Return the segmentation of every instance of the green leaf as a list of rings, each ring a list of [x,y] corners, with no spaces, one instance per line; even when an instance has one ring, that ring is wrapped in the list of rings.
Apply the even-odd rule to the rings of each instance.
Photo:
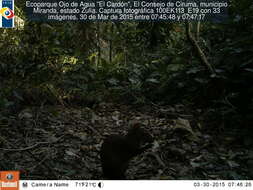
[[[156,84],[160,83],[157,79],[153,78],[150,78],[145,81],[147,82],[156,83]]]

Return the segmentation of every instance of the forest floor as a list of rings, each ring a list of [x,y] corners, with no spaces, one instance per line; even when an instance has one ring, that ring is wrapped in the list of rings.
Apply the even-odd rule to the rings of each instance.
[[[204,115],[201,110],[190,111],[184,105],[162,106],[155,105],[138,107],[109,103],[102,103],[94,108],[67,107],[59,106],[31,107],[23,110],[15,117],[9,118],[0,123],[1,134],[0,135],[0,170],[17,170],[21,171],[21,179],[103,179],[99,153],[101,145],[105,136],[116,133],[120,134],[125,133],[129,126],[129,121],[134,119],[141,121],[155,138],[154,146],[132,160],[126,174],[127,179],[252,179],[253,175],[253,150],[246,146],[239,144],[235,136],[229,134],[226,130],[222,130],[222,126],[217,126],[209,130],[205,124],[206,121],[200,115]]]

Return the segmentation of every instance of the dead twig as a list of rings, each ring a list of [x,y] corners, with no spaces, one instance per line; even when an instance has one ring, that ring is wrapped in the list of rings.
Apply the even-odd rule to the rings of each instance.
[[[64,137],[66,135],[62,135],[62,136],[58,138],[54,141],[50,142],[39,142],[33,145],[23,148],[16,149],[12,149],[0,148],[0,150],[7,151],[16,151],[14,152],[19,151],[25,151],[33,149],[39,146],[39,145],[52,144],[56,143]]]
[[[163,167],[167,167],[166,166],[159,156],[155,153],[153,152],[148,152],[147,155],[149,155],[155,158],[159,164]]]

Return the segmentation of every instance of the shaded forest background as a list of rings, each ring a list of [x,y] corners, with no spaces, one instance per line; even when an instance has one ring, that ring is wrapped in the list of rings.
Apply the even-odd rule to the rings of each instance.
[[[0,66],[0,146],[14,148],[6,144],[6,139],[13,139],[13,145],[18,143],[12,138],[22,139],[28,130],[23,126],[35,126],[33,122],[27,124],[26,121],[36,120],[34,114],[47,108],[47,114],[56,117],[70,108],[87,108],[95,110],[105,104],[109,104],[130,106],[128,112],[135,116],[135,110],[144,113],[148,109],[152,112],[159,110],[159,118],[174,119],[191,113],[191,118],[183,118],[189,120],[191,127],[214,136],[214,142],[238,148],[237,153],[228,158],[233,160],[229,165],[232,173],[220,174],[212,178],[247,179],[253,176],[253,129],[253,7],[252,0],[230,1],[228,21],[221,23],[196,22],[188,23],[154,22],[121,22],[57,23],[31,22],[26,19],[24,9],[24,1],[19,0],[16,4],[15,11],[17,28],[13,29],[1,29],[0,38],[1,58]],[[210,178],[209,174],[205,175],[198,170],[194,170],[190,178]],[[16,164],[2,161],[1,168],[14,169]],[[244,161],[248,170],[236,172],[238,165]],[[41,153],[29,152],[36,161]],[[172,154],[186,154],[176,150],[171,150]],[[72,174],[57,171],[62,175],[71,177]],[[190,163],[192,168],[201,168],[202,166]],[[50,164],[43,169],[52,171]],[[112,115],[117,115],[119,111],[114,111]],[[41,114],[42,120],[48,116]],[[93,115],[93,125],[97,125]],[[169,114],[164,110],[170,107]],[[0,157],[6,154],[1,151]],[[89,178],[100,178],[94,175]],[[182,113],[178,114],[179,106]],[[238,152],[244,152],[244,157]],[[186,173],[184,178],[190,175]],[[28,172],[24,171],[23,176]],[[70,152],[66,153],[71,156]]]

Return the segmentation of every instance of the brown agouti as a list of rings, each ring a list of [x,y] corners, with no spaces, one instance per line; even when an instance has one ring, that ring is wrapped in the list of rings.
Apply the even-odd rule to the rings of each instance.
[[[127,169],[130,159],[139,154],[140,154],[152,146],[153,138],[144,128],[141,128],[141,123],[134,122],[128,132],[125,136],[119,135],[111,135],[107,137],[104,141],[102,145],[100,154],[103,172],[105,179],[125,179],[125,173]]]

